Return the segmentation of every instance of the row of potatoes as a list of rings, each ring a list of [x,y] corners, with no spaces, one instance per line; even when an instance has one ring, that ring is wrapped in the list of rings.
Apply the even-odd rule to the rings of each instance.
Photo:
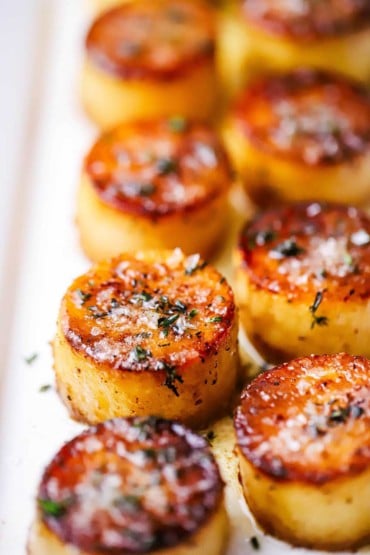
[[[73,418],[92,426],[63,447],[44,471],[37,498],[38,509],[28,545],[30,555],[86,555],[147,553],[161,555],[225,554],[230,527],[225,509],[222,478],[210,447],[212,432],[205,438],[191,430],[202,430],[232,410],[241,484],[250,510],[263,530],[295,545],[327,550],[354,549],[370,541],[370,364],[369,359],[370,219],[361,208],[370,199],[370,97],[365,85],[370,82],[370,5],[365,1],[253,0],[214,2],[203,0],[94,0],[95,20],[87,33],[82,81],[82,103],[101,133],[84,160],[77,202],[77,219],[83,251],[95,265],[71,284],[62,301],[53,348],[57,391]],[[229,234],[229,196],[238,183],[256,208],[262,209],[240,232],[233,256],[234,288],[206,259],[215,255]],[[238,336],[239,324],[267,362],[281,365],[261,373],[240,393],[248,380],[239,360]],[[251,539],[251,549],[261,548],[256,538]]]

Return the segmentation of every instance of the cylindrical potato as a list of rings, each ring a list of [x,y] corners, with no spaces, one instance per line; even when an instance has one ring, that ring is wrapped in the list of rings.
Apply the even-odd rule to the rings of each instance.
[[[240,473],[245,496],[254,517],[266,531],[294,545],[327,551],[352,550],[370,541],[370,362],[366,358],[340,354],[307,357],[295,360],[261,374],[243,392],[234,422],[240,463]]]
[[[232,181],[231,171],[225,150],[214,132],[208,125],[191,122],[179,117],[173,118],[123,124],[111,131],[103,134],[90,150],[85,160],[78,198],[77,219],[82,246],[89,259],[96,261],[125,252],[135,252],[142,249],[180,248],[188,254],[198,252],[206,258],[219,247],[228,219],[228,196]]]
[[[223,484],[215,461],[205,440],[177,423],[149,417],[109,421],[87,430],[65,445],[54,458],[45,471],[40,484],[37,499],[37,516],[30,535],[28,550],[29,555],[86,555],[142,553],[149,555],[200,555],[206,550],[215,555],[222,555],[227,537],[228,523],[223,501]]]
[[[180,250],[139,253],[135,255],[124,254],[114,259],[102,262],[74,281],[62,300],[54,346],[54,363],[58,392],[74,418],[90,423],[96,423],[112,417],[153,414],[179,420],[200,428],[228,409],[236,384],[238,369],[237,336],[237,316],[231,289],[222,276],[197,255],[186,257]]]
[[[110,128],[124,121],[181,114],[188,117],[210,120],[215,114],[217,99],[217,84],[215,64],[216,30],[213,9],[201,0],[138,0],[126,3],[104,13],[94,21],[87,35],[85,57],[82,79],[82,101],[87,113],[100,128]]]
[[[240,311],[240,321],[251,341],[265,358],[272,362],[285,361],[295,357],[314,353],[327,354],[344,351],[349,353],[370,356],[369,334],[370,330],[370,220],[366,214],[353,207],[312,203],[303,203],[260,213],[252,222],[247,224],[241,233],[234,260],[236,275],[235,292]]]
[[[229,14],[224,28],[220,47],[223,61],[223,75],[235,82],[235,76],[228,68],[229,64],[236,69],[238,78],[237,84],[245,82],[254,76],[274,72],[288,72],[304,66],[338,72],[365,83],[370,83],[370,3],[355,0],[303,1],[262,0],[237,0]]]
[[[224,136],[233,164],[238,171],[248,193],[256,205],[265,206],[302,200],[321,200],[362,205],[370,201],[370,185],[368,177],[370,173],[370,95],[366,89],[337,75],[305,69],[280,76],[275,75],[258,79],[250,84],[235,102],[225,122]]]

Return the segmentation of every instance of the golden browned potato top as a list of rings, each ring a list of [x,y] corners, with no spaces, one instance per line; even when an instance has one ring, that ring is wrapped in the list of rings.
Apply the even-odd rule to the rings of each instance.
[[[337,164],[354,158],[370,150],[370,97],[367,91],[359,86],[336,75],[305,69],[301,69],[285,75],[260,78],[250,85],[239,98],[234,106],[233,115],[240,129],[257,148],[277,156],[310,166]]]
[[[261,374],[244,390],[235,417],[235,425],[238,446],[242,454],[254,466],[271,477],[280,480],[288,480],[320,484],[343,476],[354,475],[370,468],[370,363],[368,359],[342,354],[304,357],[290,362]]]
[[[41,516],[47,527],[63,541],[89,553],[133,554],[142,553],[175,545],[190,536],[200,528],[218,507],[222,499],[223,486],[216,463],[205,440],[185,428],[180,424],[151,417],[111,420],[89,429],[65,445],[54,458],[45,471],[38,491],[38,503]]]
[[[177,384],[186,382],[186,365],[203,360],[209,355],[216,353],[232,328],[235,316],[233,293],[224,278],[213,268],[200,259],[199,254],[185,257],[179,249],[172,252],[147,253],[135,256],[126,254],[93,267],[91,271],[75,280],[63,298],[61,317],[63,334],[72,348],[95,363],[111,369],[141,372],[146,371],[159,373],[165,385],[178,396]]]
[[[240,235],[239,246],[243,267],[255,287],[266,290],[273,294],[285,294],[288,302],[306,300],[312,316],[312,325],[323,325],[327,323],[324,317],[326,301],[355,302],[366,302],[370,296],[370,218],[357,208],[315,203],[301,203],[262,212],[251,222],[246,224]]]
[[[195,66],[213,58],[215,49],[215,26],[213,9],[201,0],[139,0],[115,8],[103,14],[92,24],[86,39],[86,47],[89,58],[97,65],[106,71],[124,79],[132,78],[137,79],[152,78],[165,80],[176,78]]]
[[[368,0],[240,0],[244,16],[254,24],[263,28],[268,32],[275,35],[293,38],[300,41],[308,41],[316,39],[349,34],[361,29],[370,27],[370,4]]]
[[[119,210],[137,215],[157,218],[178,212],[190,211],[200,207],[227,191],[231,183],[231,171],[225,151],[215,132],[207,125],[199,123],[192,123],[181,117],[177,116],[169,119],[124,124],[101,136],[87,156],[85,162],[85,170],[101,200]]]

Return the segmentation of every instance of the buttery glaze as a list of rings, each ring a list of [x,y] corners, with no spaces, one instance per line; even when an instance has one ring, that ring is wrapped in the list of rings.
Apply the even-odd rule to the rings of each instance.
[[[334,355],[312,356],[295,360],[261,374],[243,392],[234,420],[244,491],[248,502],[255,516],[265,529],[297,545],[333,550],[351,548],[365,544],[370,538],[369,500],[370,486],[370,365],[369,359],[342,354]]]
[[[370,97],[366,89],[352,82],[327,73],[309,70],[298,70],[290,74],[263,78],[250,85],[238,101],[234,109],[235,118],[240,129],[256,147],[276,156],[290,158],[309,166],[324,164],[338,164],[362,155],[370,150]]]
[[[37,496],[40,529],[61,548],[77,548],[79,553],[150,553],[164,550],[170,554],[184,553],[176,547],[188,548],[188,553],[199,553],[198,536],[213,527],[212,532],[217,539],[212,545],[218,554],[225,539],[226,518],[223,506],[223,486],[217,465],[205,440],[179,424],[152,417],[111,420],[87,430],[65,445],[54,458],[44,472]],[[31,547],[31,554],[43,554],[46,547],[45,538],[40,536]],[[218,528],[214,528],[215,518],[222,513]]]
[[[214,131],[205,124],[192,122],[183,117],[166,118],[123,124],[100,137],[86,157],[78,199],[77,218],[83,249],[90,259],[96,261],[125,252],[134,252],[145,249],[179,247],[189,254],[199,252],[206,257],[217,248],[228,219],[228,196],[232,181],[231,169],[223,146]]]
[[[143,121],[119,126],[114,130],[103,135],[95,144],[87,156],[85,162],[85,171],[102,201],[119,210],[154,219],[174,213],[192,211],[213,200],[228,190],[231,179],[231,173],[226,154],[216,135],[209,126],[199,123],[189,122],[185,118],[176,117],[165,120]]]
[[[366,89],[340,77],[312,70],[298,70],[290,74],[263,78],[250,85],[238,100],[234,109],[234,116],[240,129],[256,147],[275,155],[290,158],[310,166],[325,164],[337,164],[369,152],[370,142],[370,96]]]
[[[101,263],[73,282],[62,301],[58,331],[54,345],[55,366],[59,391],[75,417],[92,423],[111,417],[152,413],[175,418],[200,426],[227,407],[235,385],[237,366],[236,336],[237,332],[236,315],[232,291],[224,278],[197,255],[186,257],[178,250],[121,256]]]
[[[276,202],[312,199],[361,204],[369,200],[370,192],[368,177],[370,169],[370,96],[367,90],[356,83],[331,73],[308,69],[300,69],[290,73],[259,78],[252,82],[236,100],[225,125],[225,138],[234,163],[239,171],[247,189],[257,204],[268,205]]]
[[[237,281],[236,292],[241,311],[241,320],[250,336],[271,360],[278,361],[313,352],[327,353],[345,350],[354,354],[370,355],[367,338],[369,327],[370,270],[370,221],[367,215],[354,207],[315,203],[301,203],[263,212],[246,225],[240,236],[236,260]]]
[[[326,0],[322,2],[315,0],[295,0],[291,1],[281,0],[240,0],[244,17],[256,25],[261,27],[273,35],[288,36],[300,41],[308,41],[323,37],[338,36],[350,34],[359,30],[370,27],[370,6],[367,0]]]
[[[212,59],[215,51],[215,26],[212,12],[202,1],[170,0],[142,0],[121,5],[101,15],[91,26],[86,39],[86,48],[89,59],[103,70],[123,79],[154,79],[171,80],[190,69]]]
[[[82,100],[86,113],[102,129],[110,129],[123,122],[160,117],[168,117],[174,114],[207,121],[214,119],[218,102],[218,79],[216,71],[215,48],[216,35],[215,14],[211,6],[202,0],[137,0],[116,7],[98,17],[92,25],[86,37],[85,54],[81,86]]]

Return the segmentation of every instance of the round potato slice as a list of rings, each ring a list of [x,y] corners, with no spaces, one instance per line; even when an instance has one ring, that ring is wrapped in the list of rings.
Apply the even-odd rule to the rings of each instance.
[[[235,426],[242,484],[247,502],[259,524],[268,532],[295,545],[324,550],[338,550],[353,549],[370,542],[370,363],[368,359],[342,354],[305,357],[295,360],[261,374],[244,390],[235,417]]]
[[[299,0],[295,1],[283,0],[236,0],[235,7],[231,12],[230,22],[222,39],[221,45],[225,68],[230,55],[232,67],[247,80],[256,75],[274,72],[284,72],[291,71],[303,66],[338,72],[368,84],[370,80],[370,7],[367,0]]]
[[[312,199],[357,204],[368,202],[370,198],[369,176],[370,172],[370,96],[367,90],[336,75],[310,70],[298,70],[289,74],[258,79],[249,85],[236,101],[225,124],[224,133],[231,157],[252,199],[260,206],[275,205],[280,202],[306,200]]]
[[[29,555],[96,555],[110,553],[126,555],[140,553],[164,555],[198,555],[206,549],[217,555],[222,554],[227,536],[228,524],[223,502],[223,484],[215,461],[205,440],[177,423],[148,417],[109,421],[87,430],[68,443],[58,452],[45,471],[40,484],[37,498],[38,510],[29,543]]]
[[[213,9],[201,0],[139,0],[123,4],[104,13],[94,21],[86,37],[86,52],[82,80],[82,98],[86,111],[101,128],[110,128],[123,121],[170,115],[177,113],[190,117],[208,119],[213,117],[215,111],[217,96],[215,61],[215,26]]]
[[[83,249],[90,259],[96,261],[125,252],[135,252],[139,250],[180,247],[189,254],[198,252],[207,257],[218,247],[228,219],[228,196],[232,181],[231,171],[224,148],[213,130],[205,124],[191,122],[181,117],[173,118],[123,124],[111,131],[104,133],[92,147],[85,160],[78,200],[77,217]]]
[[[135,255],[125,254],[96,266],[72,283],[62,301],[54,347],[55,370],[58,390],[73,417],[79,420],[94,423],[113,417],[152,414],[179,420],[200,428],[228,408],[235,386],[238,370],[237,337],[237,318],[232,291],[222,276],[197,255],[187,257],[179,250],[171,251],[147,252]]]
[[[247,224],[241,234],[235,257],[236,279],[236,295],[240,308],[241,322],[250,339],[268,361],[277,362],[308,354],[328,354],[342,351],[370,356],[368,339],[370,328],[370,221],[367,215],[356,208],[316,203],[304,203],[262,212],[251,222]]]

